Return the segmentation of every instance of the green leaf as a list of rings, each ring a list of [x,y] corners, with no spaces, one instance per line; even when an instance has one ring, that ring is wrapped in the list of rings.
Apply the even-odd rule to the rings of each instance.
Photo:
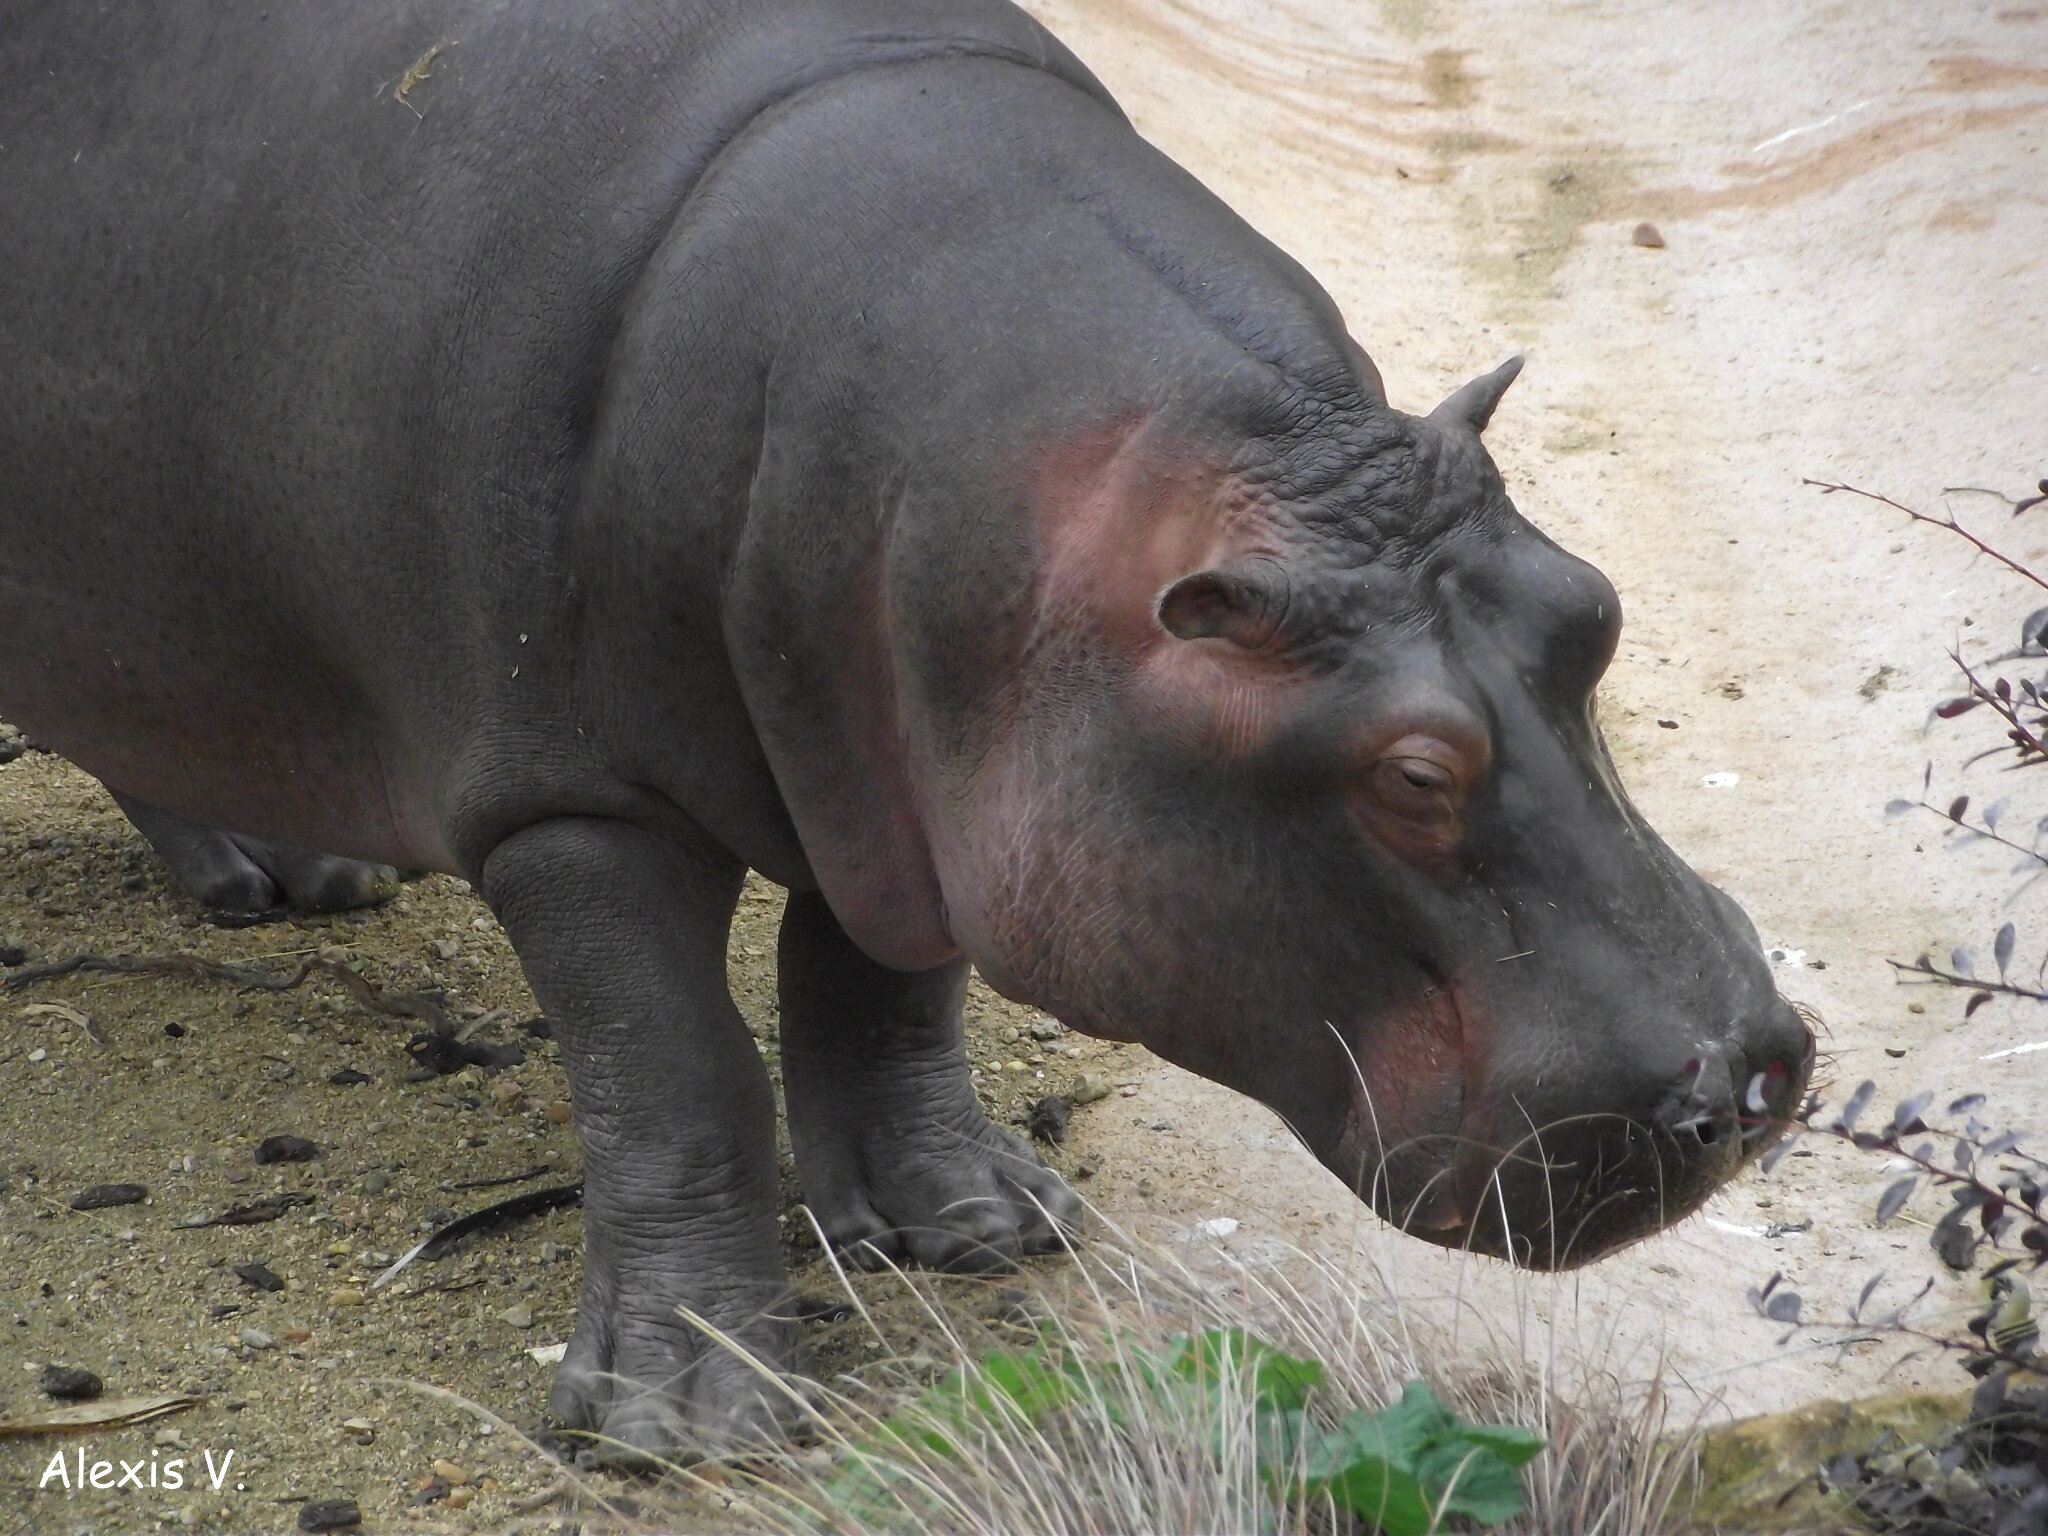
[[[1485,1446],[1511,1467],[1519,1469],[1535,1458],[1547,1445],[1545,1438],[1521,1426],[1507,1425],[1460,1426],[1459,1434],[1473,1444]]]
[[[909,1405],[882,1423],[881,1433],[909,1445],[921,1445],[943,1455],[957,1457],[963,1453],[955,1438],[976,1423],[1000,1427],[1005,1420],[1020,1416],[1035,1424],[1046,1413],[1075,1401],[1087,1391],[1086,1381],[1048,1362],[1043,1346],[1024,1352],[993,1352],[974,1366],[952,1370]]]
[[[1184,1342],[1173,1367],[1182,1377],[1199,1382],[1220,1381],[1234,1373],[1249,1372],[1256,1405],[1261,1409],[1296,1410],[1303,1407],[1309,1392],[1325,1383],[1324,1367],[1317,1361],[1294,1357],[1239,1328],[1208,1330]]]
[[[1525,1494],[1518,1471],[1485,1447],[1463,1442],[1461,1437],[1436,1443],[1418,1460],[1416,1477],[1439,1514],[1461,1514],[1485,1524],[1498,1524],[1524,1513]]]
[[[1076,1383],[1058,1367],[1047,1363],[1042,1347],[1024,1352],[997,1352],[984,1357],[979,1368],[980,1381],[969,1390],[975,1407],[992,1416],[1000,1412],[996,1397],[1001,1396],[1015,1412],[1035,1423],[1045,1414],[1076,1399]]]
[[[1400,1401],[1373,1415],[1354,1409],[1328,1434],[1310,1441],[1304,1460],[1308,1495],[1327,1494],[1354,1515],[1375,1523],[1386,1536],[1424,1536],[1448,1514],[1464,1515],[1488,1525],[1519,1516],[1526,1504],[1518,1470],[1544,1446],[1541,1438],[1513,1426],[1463,1426],[1420,1380],[1407,1383]]]
[[[1302,1410],[1259,1409],[1254,1417],[1254,1440],[1258,1465],[1272,1483],[1278,1484],[1292,1477],[1298,1455],[1305,1445],[1323,1433]]]

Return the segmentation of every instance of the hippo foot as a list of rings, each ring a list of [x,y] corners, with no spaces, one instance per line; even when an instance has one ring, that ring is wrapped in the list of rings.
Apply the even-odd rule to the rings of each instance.
[[[1079,1222],[1081,1202],[1026,1146],[990,1123],[975,1097],[963,1051],[961,1013],[968,966],[964,959],[922,973],[891,972],[855,949],[817,893],[791,893],[779,939],[784,1080],[792,1145],[807,1200],[828,1242],[865,1267],[895,1261],[960,1272],[1009,1268],[1023,1255],[1058,1251]]]
[[[233,912],[264,912],[280,908],[309,913],[332,912],[378,904],[399,892],[401,874],[390,866],[347,859],[219,831],[116,793],[116,802],[169,865],[182,884],[206,906]]]
[[[758,1362],[783,1375],[802,1363],[793,1324],[761,1307],[732,1309],[715,1306],[704,1299],[704,1275],[663,1257],[652,1274],[594,1262],[587,1271],[577,1329],[554,1379],[548,1415],[562,1431],[586,1437],[600,1463],[629,1470],[656,1471],[713,1454],[755,1448],[787,1438],[793,1406],[745,1357],[712,1339],[678,1314],[679,1305],[704,1317]]]
[[[968,1089],[963,1068],[960,1098],[939,1112],[929,1104],[905,1111],[905,1125],[876,1126],[867,1134],[811,1135],[802,1168],[806,1197],[829,1244],[863,1269],[904,1263],[961,1273],[1010,1269],[1021,1256],[1061,1251],[1080,1223],[1081,1200],[1017,1139],[991,1125]]]

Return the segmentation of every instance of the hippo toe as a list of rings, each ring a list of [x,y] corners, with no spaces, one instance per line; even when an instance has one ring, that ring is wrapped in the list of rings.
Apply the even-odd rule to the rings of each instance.
[[[116,803],[170,866],[182,884],[205,905],[233,912],[263,912],[278,908],[310,913],[334,912],[375,905],[396,895],[401,885],[401,874],[392,866],[337,857],[206,827],[115,791]]]

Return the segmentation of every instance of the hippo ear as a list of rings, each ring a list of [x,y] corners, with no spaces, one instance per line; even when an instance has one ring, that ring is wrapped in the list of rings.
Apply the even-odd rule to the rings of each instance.
[[[1458,425],[1466,427],[1476,434],[1482,432],[1488,424],[1501,398],[1523,368],[1524,358],[1516,354],[1495,370],[1472,380],[1453,393],[1430,413],[1429,420],[1440,425]]]
[[[1284,571],[1263,560],[1255,565],[1201,570],[1177,580],[1161,595],[1157,607],[1158,622],[1169,633],[1182,640],[1220,638],[1246,650],[1268,649],[1280,634],[1290,595]]]

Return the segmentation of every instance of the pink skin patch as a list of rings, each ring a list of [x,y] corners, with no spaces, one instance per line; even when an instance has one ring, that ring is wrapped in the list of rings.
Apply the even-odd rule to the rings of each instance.
[[[1025,474],[1026,491],[1041,538],[1035,621],[1025,663],[1079,650],[1131,669],[1137,701],[1160,728],[1200,750],[1229,759],[1247,755],[1269,739],[1297,704],[1304,677],[1274,644],[1252,651],[1224,639],[1180,640],[1166,633],[1156,618],[1159,597],[1173,582],[1193,573],[1261,560],[1283,561],[1280,521],[1269,498],[1233,475],[1214,457],[1174,442],[1145,417],[1037,445]]]
[[[1474,1009],[1475,1000],[1464,986],[1427,986],[1411,1006],[1365,1027],[1355,1045],[1357,1073],[1351,1116],[1339,1144],[1342,1165],[1362,1169],[1369,1181],[1388,1153],[1416,1138],[1457,1137],[1485,1077],[1485,1030]],[[1446,1157],[1425,1192],[1397,1192],[1407,1207],[1393,1213],[1403,1227],[1420,1231],[1450,1230],[1463,1226],[1467,1218],[1457,1193],[1455,1162]]]
[[[1105,1033],[1114,1027],[1089,995],[1102,968],[1092,951],[1105,942],[1142,947],[1144,935],[1130,931],[1113,875],[1136,853],[1113,816],[1071,799],[1070,757],[1119,750],[1115,729],[1133,727],[1204,762],[1231,761],[1267,744],[1306,697],[1311,677],[1274,647],[1251,650],[1217,637],[1185,641],[1166,632],[1156,616],[1161,593],[1192,572],[1282,556],[1279,520],[1270,501],[1209,454],[1173,440],[1148,415],[1134,414],[1106,424],[1037,441],[1021,456],[1016,478],[1037,534],[1030,606],[1012,672],[981,719],[986,733],[959,780],[927,789],[927,806],[958,808],[928,824],[952,933],[995,985]]]

